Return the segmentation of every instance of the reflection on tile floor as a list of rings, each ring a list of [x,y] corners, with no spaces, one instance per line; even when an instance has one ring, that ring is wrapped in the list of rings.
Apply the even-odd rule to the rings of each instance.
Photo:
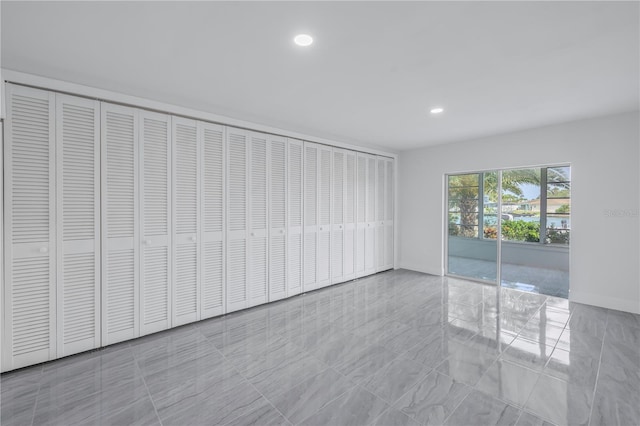
[[[572,303],[568,300],[398,269],[226,316],[204,321],[91,352],[1,375],[1,425],[55,424],[270,425],[448,425],[501,424],[538,425],[548,424],[639,425],[640,417],[640,316]]]
[[[504,287],[568,299],[569,291],[569,272],[567,271],[503,263],[501,280]],[[496,282],[496,261],[491,261],[449,256],[449,272],[456,275],[481,279]]]

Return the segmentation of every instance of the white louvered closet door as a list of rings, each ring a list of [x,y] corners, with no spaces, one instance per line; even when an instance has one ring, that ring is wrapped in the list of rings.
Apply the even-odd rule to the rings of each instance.
[[[131,108],[105,103],[101,103],[101,193],[102,215],[102,345],[108,345],[139,336],[139,256],[138,153],[138,110]]]
[[[287,171],[287,181],[288,195],[287,199],[288,211],[287,217],[288,225],[285,231],[287,238],[287,293],[289,297],[298,294],[302,291],[302,285],[304,277],[303,270],[303,142],[298,140],[288,139],[288,146]]]
[[[5,262],[5,286],[3,298],[3,305],[2,368],[6,371],[52,359],[56,357],[55,260],[55,191],[54,94],[43,91],[6,84],[7,111],[5,157],[5,220],[4,224]]]
[[[367,205],[367,158],[365,154],[357,153],[357,160],[356,187],[356,221],[356,246],[355,255],[356,261],[355,266],[356,272],[356,277],[361,277],[365,275],[365,257],[366,247],[367,225],[366,217]]]
[[[367,155],[367,164],[366,185],[367,189],[366,204],[366,223],[367,221],[365,240],[365,275],[369,275],[376,272],[376,246],[375,242],[376,236],[376,192],[377,170],[377,160],[375,156],[371,155]]]
[[[384,260],[383,262],[385,270],[394,268],[394,205],[395,201],[394,184],[394,159],[387,158],[385,161],[386,174],[385,172],[385,195],[384,218]]]
[[[249,286],[248,303],[250,307],[268,302],[268,260],[269,256],[268,249],[268,223],[269,179],[267,159],[269,155],[267,138],[266,134],[251,132],[250,139],[249,208],[250,225],[249,246]]]
[[[332,220],[331,216],[332,210],[332,148],[321,145],[319,149],[319,164],[318,177],[319,181],[318,194],[318,216],[319,220],[318,235],[318,286],[323,287],[331,284],[331,246]]]
[[[318,240],[318,225],[319,221],[318,208],[318,185],[319,145],[304,141],[304,252],[303,262],[304,274],[303,291],[309,291],[318,288],[318,252],[317,248]]]
[[[386,158],[378,156],[376,160],[376,196],[375,219],[375,225],[376,239],[375,248],[376,252],[375,257],[376,272],[385,270],[384,260],[385,246],[385,235],[384,220],[386,201],[385,185],[386,177]]]
[[[200,231],[200,156],[201,152],[197,135],[197,121],[176,117],[172,117],[173,166],[173,218],[174,222],[173,247],[173,271],[172,324],[175,326],[199,320],[200,316],[200,243],[199,239]]]
[[[270,186],[269,191],[269,282],[269,302],[287,297],[287,237],[286,233],[287,225],[287,163],[288,144],[286,138],[271,136],[269,140],[269,165],[270,169],[269,176]]]
[[[140,263],[140,334],[144,335],[166,329],[171,327],[172,263],[171,226],[172,203],[171,196],[171,120],[169,116],[145,111],[139,111],[140,129],[140,205],[141,215],[140,230],[141,234]]]
[[[100,105],[98,101],[56,94],[56,165],[57,231],[57,358],[96,348],[101,345],[100,326]]]
[[[356,218],[357,202],[357,157],[354,151],[344,150],[345,157],[344,198],[344,273],[344,282],[356,278],[356,234],[357,222]]]
[[[232,312],[247,307],[248,295],[247,283],[248,273],[247,267],[248,251],[247,243],[248,213],[248,156],[249,144],[247,131],[227,127],[227,159],[226,163],[227,171],[227,235],[226,266],[226,313]]]
[[[225,272],[225,178],[225,127],[209,123],[199,122],[199,136],[202,146],[202,168],[203,172],[202,185],[202,225],[203,237],[201,258],[202,262],[201,275],[201,315],[202,319],[224,314],[225,288],[224,282]]]
[[[345,155],[345,151],[341,149],[333,148],[332,159],[332,210],[331,259],[331,284],[343,282],[345,271],[344,265],[345,255]]]

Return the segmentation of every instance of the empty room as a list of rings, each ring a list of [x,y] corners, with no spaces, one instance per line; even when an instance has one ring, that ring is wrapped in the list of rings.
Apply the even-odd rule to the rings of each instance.
[[[470,426],[474,425],[640,426],[640,1],[0,1],[0,221],[0,425],[41,425]]]

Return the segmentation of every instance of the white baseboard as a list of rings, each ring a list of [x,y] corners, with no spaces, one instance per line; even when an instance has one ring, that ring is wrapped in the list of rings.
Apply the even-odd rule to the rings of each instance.
[[[443,276],[445,271],[440,267],[435,267],[427,265],[414,265],[407,263],[400,263],[398,268],[406,269],[418,272],[439,276]]]
[[[569,301],[585,304],[632,313],[636,314],[640,314],[640,300],[633,300],[623,299],[596,294],[570,290]]]

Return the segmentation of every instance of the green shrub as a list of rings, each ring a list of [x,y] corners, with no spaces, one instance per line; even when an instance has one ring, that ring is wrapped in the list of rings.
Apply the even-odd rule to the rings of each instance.
[[[506,240],[517,241],[536,242],[540,242],[539,223],[520,220],[515,220],[511,221],[502,221],[502,238]]]

